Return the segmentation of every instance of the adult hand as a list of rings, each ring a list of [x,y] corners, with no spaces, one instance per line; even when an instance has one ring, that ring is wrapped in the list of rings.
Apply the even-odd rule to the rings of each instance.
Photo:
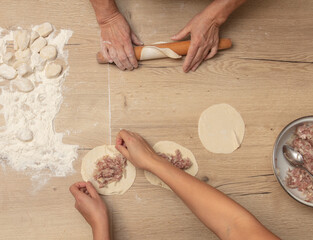
[[[219,36],[219,25],[215,19],[211,18],[206,9],[204,11],[195,16],[183,29],[171,38],[171,39],[176,41],[181,40],[190,35],[191,37],[191,41],[189,49],[183,65],[183,72],[195,71],[203,61],[212,58],[216,54],[218,50]]]
[[[117,11],[109,17],[104,21],[99,24],[101,31],[101,51],[104,58],[107,63],[113,63],[122,70],[132,70],[138,67],[138,63],[136,59],[132,43],[136,45],[144,45],[133,32],[130,27],[126,20],[121,13]]]
[[[139,134],[135,133],[125,130],[121,130],[118,134],[116,138],[116,149],[125,157],[130,161],[137,167],[147,170],[149,170],[156,159],[159,159],[158,155],[157,155],[153,149]]]
[[[70,187],[70,191],[74,197],[76,201],[75,203],[75,207],[82,215],[90,225],[94,231],[105,230],[107,236],[109,236],[109,226],[108,211],[106,206],[99,195],[96,190],[90,182],[77,182]]]

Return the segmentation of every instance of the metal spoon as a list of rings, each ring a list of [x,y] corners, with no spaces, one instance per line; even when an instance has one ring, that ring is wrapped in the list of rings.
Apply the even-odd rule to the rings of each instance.
[[[313,174],[306,168],[304,166],[303,156],[298,152],[294,150],[294,149],[287,145],[284,145],[283,148],[283,154],[286,159],[287,159],[290,164],[296,167],[297,167],[301,168],[305,170],[313,177]]]

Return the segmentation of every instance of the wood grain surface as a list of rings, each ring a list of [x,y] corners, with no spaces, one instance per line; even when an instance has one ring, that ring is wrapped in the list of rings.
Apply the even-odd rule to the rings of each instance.
[[[26,174],[0,167],[0,239],[10,240],[61,239],[67,240],[92,239],[91,229],[74,207],[74,200],[68,190],[70,184],[81,180],[80,171],[81,159],[87,151],[98,145],[113,143],[116,133],[123,127],[140,133],[152,144],[162,140],[174,141],[190,149],[196,157],[199,165],[198,178],[217,188],[244,206],[272,231],[283,239],[312,239],[312,225],[313,209],[300,204],[287,195],[276,180],[272,169],[271,158],[274,141],[281,130],[287,123],[301,116],[312,115],[313,69],[313,2],[308,0],[298,1],[287,0],[283,1],[259,0],[249,1],[232,15],[221,29],[221,37],[230,37],[234,45],[232,49],[221,52],[213,59],[202,64],[196,72],[185,74],[182,70],[182,60],[167,59],[141,62],[140,68],[131,72],[121,72],[113,65],[97,65],[95,55],[99,48],[99,30],[89,1],[60,0],[48,1],[27,0],[19,1],[1,0],[0,27],[7,28],[18,26],[27,27],[47,21],[59,28],[72,29],[74,33],[68,45],[70,72],[64,84],[64,102],[55,122],[57,132],[70,132],[63,142],[79,145],[79,159],[73,163],[77,172],[64,178],[52,178],[39,191]],[[149,184],[145,179],[142,170],[137,170],[136,180],[132,188],[122,196],[110,196],[102,197],[109,207],[114,239],[171,239],[188,240],[217,239],[184,205],[172,192]],[[147,44],[159,41],[166,41],[177,32],[196,14],[207,5],[208,1],[120,0],[118,5],[138,36]],[[212,154],[203,148],[197,135],[197,123],[201,112],[211,105],[219,103],[228,103],[240,112],[246,124],[246,134],[241,148],[230,155]]]

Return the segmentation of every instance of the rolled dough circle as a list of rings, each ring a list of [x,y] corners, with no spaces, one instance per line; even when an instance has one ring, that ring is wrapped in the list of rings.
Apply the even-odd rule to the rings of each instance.
[[[240,114],[231,106],[227,104],[217,104],[210,107],[203,111],[200,117],[198,127],[198,131],[199,137],[204,147],[209,151],[215,153],[231,153],[239,147],[242,143],[245,131],[245,124]]]
[[[116,182],[112,182],[107,185],[107,187],[99,188],[99,184],[93,177],[96,166],[97,161],[103,156],[108,155],[112,157],[120,155],[120,153],[116,150],[114,145],[105,145],[96,147],[87,153],[82,160],[81,170],[81,174],[84,181],[90,181],[96,189],[100,194],[105,195],[123,194],[131,187],[134,182],[136,175],[136,169],[130,161],[127,161],[127,164],[125,168],[125,172],[123,176],[120,181]]]
[[[175,152],[178,148],[182,154],[183,159],[187,157],[191,160],[192,164],[192,165],[189,169],[183,170],[187,173],[193,176],[197,175],[198,169],[198,165],[196,160],[192,152],[188,149],[174,142],[170,141],[158,141],[153,147],[156,153],[157,152],[168,154],[172,154],[175,155]],[[147,180],[153,185],[160,186],[167,189],[171,190],[169,186],[156,176],[150,172],[148,171],[144,171],[144,174]]]

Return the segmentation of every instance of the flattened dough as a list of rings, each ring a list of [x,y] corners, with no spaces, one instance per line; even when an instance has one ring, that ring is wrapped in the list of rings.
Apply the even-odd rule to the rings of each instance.
[[[116,150],[114,145],[102,145],[104,146],[99,146],[93,149],[87,153],[84,157],[82,161],[81,172],[82,177],[84,181],[90,181],[100,194],[104,195],[123,194],[131,187],[135,179],[136,175],[136,169],[131,162],[127,161],[127,164],[125,168],[125,173],[120,181],[116,182],[109,183],[105,188],[99,188],[99,185],[95,179],[94,181],[93,175],[96,168],[96,164],[99,159],[106,155],[113,157],[121,154]]]
[[[140,60],[147,60],[164,58],[168,58],[177,59],[183,57],[175,52],[169,48],[160,48],[153,46],[145,46],[144,48],[143,46],[141,53]]]
[[[198,131],[199,137],[204,147],[209,151],[215,153],[231,153],[239,147],[242,143],[245,131],[245,124],[240,114],[231,106],[227,104],[217,104],[210,107],[203,111],[200,117],[198,127]]]
[[[167,154],[171,154],[175,155],[175,151],[178,149],[181,151],[183,159],[187,157],[191,160],[192,164],[192,165],[189,169],[185,170],[185,172],[193,176],[197,175],[198,169],[198,165],[196,160],[192,152],[188,149],[174,142],[170,141],[161,141],[156,143],[153,147],[153,149],[157,152],[159,152]],[[153,185],[160,186],[167,189],[171,190],[169,186],[156,176],[150,172],[144,170],[144,174],[147,180]]]

